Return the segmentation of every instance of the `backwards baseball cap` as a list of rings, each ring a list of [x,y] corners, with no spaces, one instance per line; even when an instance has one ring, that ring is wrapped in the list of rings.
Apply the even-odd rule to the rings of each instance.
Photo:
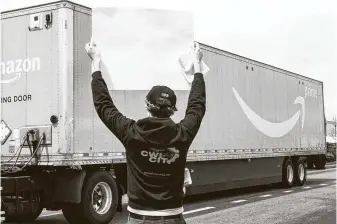
[[[149,103],[157,107],[162,108],[167,108],[167,107],[172,109],[175,111],[177,111],[176,104],[176,96],[173,90],[166,86],[162,86],[158,85],[159,86],[154,86],[148,93],[146,97],[147,103]]]

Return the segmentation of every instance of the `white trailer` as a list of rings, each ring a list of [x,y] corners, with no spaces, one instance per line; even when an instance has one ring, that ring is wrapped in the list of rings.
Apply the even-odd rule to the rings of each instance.
[[[94,109],[90,85],[91,79],[91,64],[84,48],[92,35],[91,18],[91,9],[68,1],[52,3],[1,13],[2,32],[1,41],[1,187],[1,202],[7,219],[31,221],[38,217],[44,207],[49,210],[62,210],[67,220],[72,223],[106,223],[114,218],[116,210],[120,211],[120,199],[127,189],[125,151],[122,145],[101,122]],[[326,151],[323,83],[312,79],[206,45],[200,44],[204,54],[204,60],[211,70],[205,78],[207,94],[207,111],[200,130],[188,153],[187,166],[191,171],[193,183],[186,191],[190,195],[236,188],[281,182],[288,188],[294,184],[303,185],[306,179],[305,157],[319,168],[324,168]],[[110,92],[117,107],[124,115],[137,119],[146,116],[144,101],[147,91],[115,90]],[[172,120],[178,121],[184,116],[189,92],[177,90],[177,111]]]

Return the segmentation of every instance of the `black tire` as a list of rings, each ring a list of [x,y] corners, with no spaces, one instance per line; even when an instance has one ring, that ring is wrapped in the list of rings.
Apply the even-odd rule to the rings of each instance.
[[[314,161],[314,164],[317,170],[318,169],[325,169],[326,162],[326,158],[325,155],[320,155],[316,156],[316,157]]]
[[[303,159],[299,158],[301,159],[296,160],[294,167],[295,185],[299,186],[303,186],[305,184],[307,176],[307,168],[305,167],[305,163]]]
[[[307,160],[307,168],[309,169],[313,169],[314,167],[314,162],[312,158],[308,157]]]
[[[64,216],[67,222],[71,224],[80,223],[84,222],[83,221],[83,218],[80,211],[80,204],[67,204],[62,210]]]
[[[41,198],[39,193],[37,193],[32,197],[36,197],[32,199],[35,200],[36,203],[35,204],[32,212],[28,214],[11,216],[6,216],[5,214],[5,222],[25,223],[31,223],[35,221],[40,215],[42,213],[43,207]]]
[[[82,193],[82,199],[79,205],[74,207],[76,213],[72,214],[65,210],[65,212],[68,217],[67,221],[71,223],[92,224],[107,224],[111,222],[114,217],[117,210],[118,204],[118,187],[116,182],[110,172],[104,171],[95,171],[97,172],[88,173],[83,184]],[[104,191],[111,196],[103,198],[102,204],[106,204],[104,200],[110,197],[111,204],[107,203],[101,214],[94,209],[93,202],[93,193],[96,186],[100,186],[103,193]],[[97,200],[99,198],[98,194],[94,194]]]
[[[35,221],[40,215],[42,212],[43,208],[42,208],[37,211],[36,212],[24,215],[22,215],[10,216],[5,218],[5,222],[23,223],[31,223]]]
[[[294,182],[294,166],[292,162],[288,157],[284,162],[283,164],[282,171],[282,183],[283,187],[287,188],[291,188],[293,186]],[[289,173],[288,171],[289,169]]]

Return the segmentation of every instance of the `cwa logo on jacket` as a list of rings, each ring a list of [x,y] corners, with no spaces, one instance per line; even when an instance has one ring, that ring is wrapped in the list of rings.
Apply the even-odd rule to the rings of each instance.
[[[179,158],[180,155],[178,150],[175,148],[158,149],[150,148],[151,149],[141,151],[141,155],[144,157],[147,157],[151,163],[156,163],[161,164],[159,163],[166,164],[170,164],[175,162],[177,158]]]

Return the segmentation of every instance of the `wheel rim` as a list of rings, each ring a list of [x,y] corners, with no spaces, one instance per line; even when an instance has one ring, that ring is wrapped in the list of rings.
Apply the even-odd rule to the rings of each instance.
[[[97,213],[101,215],[107,213],[110,208],[112,204],[112,192],[110,187],[107,183],[103,182],[100,182],[95,186],[93,191],[92,194],[92,204],[94,209]]]
[[[303,181],[305,176],[305,172],[303,164],[299,164],[298,171],[298,173],[300,181]]]
[[[34,208],[34,213],[35,213],[39,212],[41,205],[40,207],[41,199],[39,194],[36,194],[35,199],[38,204],[37,203],[36,211]]]
[[[288,183],[292,183],[293,179],[293,169],[291,165],[289,164],[287,167],[287,175]]]

